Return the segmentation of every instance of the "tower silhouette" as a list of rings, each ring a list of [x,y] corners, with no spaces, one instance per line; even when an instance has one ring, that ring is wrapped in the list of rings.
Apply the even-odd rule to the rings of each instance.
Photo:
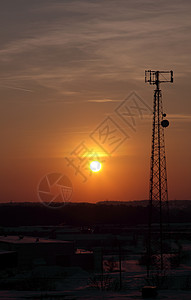
[[[149,223],[147,245],[147,276],[149,277],[152,272],[163,272],[164,270],[169,268],[168,254],[170,249],[169,240],[169,215],[168,194],[167,179],[166,162],[165,149],[164,128],[168,127],[169,123],[167,119],[165,119],[166,115],[163,111],[162,96],[160,88],[160,83],[173,82],[173,71],[153,71],[149,70],[145,72],[145,81],[156,86],[154,92],[153,115],[152,140],[150,175],[149,207]]]

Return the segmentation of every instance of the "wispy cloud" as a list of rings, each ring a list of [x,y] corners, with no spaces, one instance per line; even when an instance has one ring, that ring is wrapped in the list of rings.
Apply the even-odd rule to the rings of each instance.
[[[25,88],[16,86],[12,86],[6,85],[2,84],[4,85],[0,85],[0,88],[3,88],[17,90],[27,92],[33,93],[34,91],[30,89]]]
[[[115,102],[119,102],[119,100],[107,99],[89,99],[91,100],[86,100],[85,102],[100,103],[106,103]]]
[[[170,114],[169,113],[168,118],[180,121],[189,121],[190,123],[191,119],[191,114]]]
[[[13,34],[8,20],[4,19],[4,28],[7,28],[7,34],[2,41],[2,45],[0,49],[0,61],[3,67],[0,73],[9,81],[7,85],[12,86],[14,81],[18,87],[27,88],[27,83],[32,82],[45,89],[52,89],[58,96],[73,97],[77,98],[80,94],[81,99],[85,98],[91,102],[105,102],[105,98],[111,99],[112,94],[116,99],[120,89],[125,89],[125,80],[130,85],[133,80],[138,82],[142,80],[144,68],[175,68],[179,78],[184,71],[189,71],[191,66],[188,62],[190,57],[191,46],[190,37],[191,23],[189,10],[191,6],[188,0],[178,1],[180,0],[154,2],[150,0],[145,0],[143,4],[142,0],[128,1],[124,0],[114,1],[90,1],[86,0],[78,1],[46,1],[42,0],[39,4],[27,2],[24,4],[26,15],[25,20],[19,18],[20,14],[19,7],[13,4],[14,12],[13,17],[10,22],[15,25],[18,34]],[[7,5],[7,12],[11,9]]]

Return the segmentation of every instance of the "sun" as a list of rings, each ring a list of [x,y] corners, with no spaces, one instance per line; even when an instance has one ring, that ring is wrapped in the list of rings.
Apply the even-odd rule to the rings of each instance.
[[[92,161],[90,164],[90,169],[94,172],[98,172],[101,170],[101,166],[102,167],[100,162],[98,161]]]

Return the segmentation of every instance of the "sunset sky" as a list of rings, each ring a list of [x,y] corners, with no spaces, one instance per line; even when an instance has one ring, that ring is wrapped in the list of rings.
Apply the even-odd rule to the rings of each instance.
[[[171,126],[165,129],[169,196],[171,200],[191,199],[191,104],[190,89],[191,67],[191,0],[151,0],[51,0],[0,0],[0,51],[1,155],[1,202],[14,201],[39,201],[37,191],[41,179],[47,174],[60,173],[68,177],[73,184],[73,193],[71,201],[93,202],[106,200],[148,200],[149,188],[153,95],[154,87],[144,82],[144,71],[149,69],[154,70],[174,70],[174,82],[161,85],[164,108]],[[68,166],[67,158],[79,160],[81,156],[74,156],[82,142],[91,153],[96,153],[103,162],[101,171],[93,174],[85,170],[86,181],[72,166]],[[112,124],[116,140],[113,144],[106,140],[102,149],[96,142],[96,130],[106,124]],[[134,115],[127,124],[120,116],[121,104],[130,107]],[[134,101],[142,107],[142,118],[138,110],[131,108]],[[86,156],[87,160],[91,158],[91,154]]]

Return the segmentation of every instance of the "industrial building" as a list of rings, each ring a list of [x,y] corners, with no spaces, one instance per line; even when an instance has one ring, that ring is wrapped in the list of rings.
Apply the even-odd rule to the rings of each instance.
[[[75,254],[74,242],[70,241],[66,241],[43,239],[34,237],[20,236],[0,236],[0,250],[3,250],[2,254],[8,263],[9,260],[9,252],[12,260],[14,257],[15,263],[13,263],[19,267],[23,266],[26,267],[31,267],[35,265],[66,265],[66,267],[71,260],[71,256]],[[13,253],[15,254],[13,258]],[[6,257],[5,254],[5,250],[6,252]]]

